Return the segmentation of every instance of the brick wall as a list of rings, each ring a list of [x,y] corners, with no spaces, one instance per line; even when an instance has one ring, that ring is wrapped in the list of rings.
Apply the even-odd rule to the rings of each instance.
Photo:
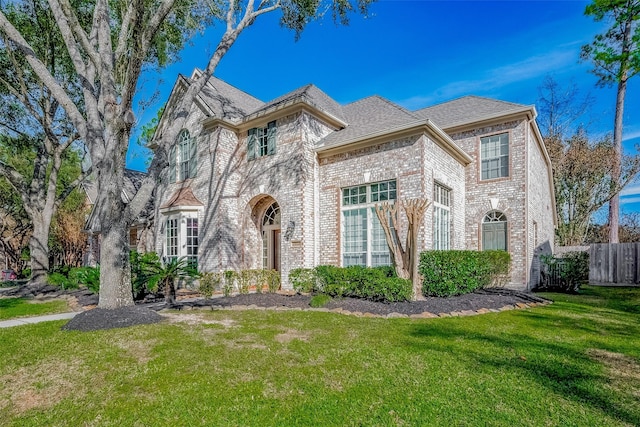
[[[453,140],[472,157],[473,161],[466,169],[466,249],[482,250],[481,233],[481,226],[484,216],[493,209],[503,212],[507,218],[507,246],[512,258],[511,287],[523,289],[526,285],[528,273],[527,239],[528,231],[526,216],[527,161],[526,157],[528,124],[525,119],[450,134]],[[480,157],[480,137],[509,133],[509,177],[489,180],[481,180]]]
[[[433,184],[436,179],[453,190],[453,205],[452,209],[453,233],[452,246],[456,248],[463,248],[464,208],[464,167],[424,135],[409,137],[326,157],[320,158],[319,201],[321,208],[319,215],[321,233],[319,253],[319,264],[341,265],[341,227],[340,222],[341,188],[395,179],[397,183],[397,198],[402,199],[426,197],[429,201],[433,201]],[[419,236],[419,246],[421,250],[432,248],[432,222],[433,211],[431,206],[427,211]],[[401,215],[401,236],[406,232],[406,219]]]

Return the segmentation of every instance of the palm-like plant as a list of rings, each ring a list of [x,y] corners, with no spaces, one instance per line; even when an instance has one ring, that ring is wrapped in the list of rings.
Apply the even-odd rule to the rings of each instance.
[[[189,259],[185,257],[179,258],[170,258],[164,262],[149,263],[144,266],[145,276],[147,280],[147,286],[149,290],[156,292],[162,288],[164,295],[166,304],[174,304],[176,296],[175,284],[177,280],[195,278],[198,274],[197,269],[193,266]]]

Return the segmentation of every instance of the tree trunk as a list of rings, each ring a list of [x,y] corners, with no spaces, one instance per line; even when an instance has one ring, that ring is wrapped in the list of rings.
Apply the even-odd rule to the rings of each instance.
[[[123,238],[126,234],[128,227],[123,217],[113,223],[106,231],[103,227],[100,257],[100,277],[99,308],[113,309],[135,305],[134,304],[132,292],[128,242]]]
[[[49,271],[49,254],[48,241],[52,214],[45,212],[32,215],[33,231],[29,241],[31,268],[31,277],[30,282],[36,284],[42,284],[46,283],[47,275]]]
[[[609,203],[609,214],[608,218],[609,226],[609,243],[619,243],[619,239],[618,232],[619,228],[620,204],[619,187],[621,183],[622,142],[623,118],[624,105],[627,83],[626,71],[619,81],[618,85],[614,125],[614,136],[613,140],[615,155],[612,176],[614,183],[618,186],[618,190]]]

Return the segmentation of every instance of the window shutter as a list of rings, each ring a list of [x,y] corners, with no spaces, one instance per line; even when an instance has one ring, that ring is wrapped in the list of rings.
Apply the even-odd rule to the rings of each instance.
[[[274,155],[276,152],[276,121],[268,122],[267,131],[267,155]]]
[[[172,146],[169,151],[169,183],[175,183],[176,181],[176,147]]]
[[[189,168],[189,178],[193,178],[196,176],[197,168],[197,143],[196,138],[190,138],[190,145]]]
[[[248,136],[247,157],[248,161],[254,160],[256,156],[255,153],[256,149],[257,135],[256,137],[257,129],[258,128],[252,128],[248,130]]]

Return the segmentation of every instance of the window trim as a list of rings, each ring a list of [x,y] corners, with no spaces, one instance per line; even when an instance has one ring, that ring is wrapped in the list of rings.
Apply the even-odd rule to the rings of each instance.
[[[197,174],[197,161],[198,151],[196,138],[191,136],[190,132],[186,129],[182,129],[177,136],[175,144],[169,149],[169,183],[181,182],[190,179],[195,178]]]
[[[181,210],[165,213],[163,220],[163,229],[161,232],[163,236],[163,259],[168,259],[173,258],[177,259],[182,258],[187,258],[189,263],[192,263],[191,259],[195,259],[194,266],[198,266],[200,257],[199,248],[201,241],[201,229],[199,215],[199,210]],[[171,251],[172,247],[169,244],[169,239],[170,221],[175,221],[176,227],[176,242],[175,251]],[[189,236],[189,222],[191,221],[196,220],[195,226],[196,236]],[[197,239],[194,246],[193,240],[189,243],[189,237]],[[195,247],[195,254],[188,253]],[[191,230],[193,230],[193,224],[191,224]]]
[[[276,154],[277,140],[277,122],[274,120],[267,123],[266,126],[250,128],[247,132],[247,160],[252,161],[264,157],[274,155]]]
[[[502,250],[509,251],[509,221],[507,215],[502,211],[494,209],[487,212],[483,216],[481,221],[480,234],[480,249],[484,251],[485,250]],[[496,224],[499,223],[504,223],[504,249],[495,249],[485,248],[485,224]],[[490,215],[494,215],[499,214],[505,220],[493,220],[485,221]]]
[[[365,266],[373,266],[373,261],[374,255],[381,255],[382,251],[374,251],[374,221],[379,221],[375,212],[375,204],[386,201],[391,202],[395,202],[398,198],[398,190],[397,179],[386,180],[344,187],[340,188],[339,192],[340,198],[340,207],[339,211],[340,225],[339,250],[340,250],[340,265],[345,267],[345,254],[363,254],[363,252],[346,252],[346,244],[349,242],[345,235],[345,212],[349,211],[362,210],[366,211],[366,241]],[[395,188],[388,188],[385,190],[373,190],[373,186],[392,183]],[[391,255],[384,234],[382,230],[384,244],[387,250],[389,264],[375,264],[377,265],[391,265]],[[387,200],[380,200],[374,201],[374,194],[378,195],[387,193]],[[344,203],[346,198],[357,198],[355,202]],[[345,190],[350,190],[350,195],[345,195]],[[364,193],[361,191],[364,186]],[[361,201],[364,195],[364,202]],[[380,240],[378,235],[377,243]],[[381,225],[377,226],[382,229]]]
[[[452,219],[452,189],[434,180],[433,193],[433,199],[433,250],[447,250],[451,249]],[[446,229],[445,233],[438,232],[440,223],[438,216],[441,213],[447,212],[446,223]],[[439,195],[438,188],[447,193],[447,204],[440,202],[438,195]],[[439,237],[446,236],[446,244],[443,245]]]
[[[478,137],[478,182],[490,182],[498,180],[505,180],[510,178],[512,173],[511,158],[511,151],[512,133],[510,129],[484,135]],[[490,178],[483,178],[483,170],[482,166],[484,160],[482,154],[482,148],[483,140],[502,135],[506,135],[507,139],[507,154],[496,157],[493,157],[487,160],[498,158],[506,157],[507,174],[505,176],[501,176]]]

